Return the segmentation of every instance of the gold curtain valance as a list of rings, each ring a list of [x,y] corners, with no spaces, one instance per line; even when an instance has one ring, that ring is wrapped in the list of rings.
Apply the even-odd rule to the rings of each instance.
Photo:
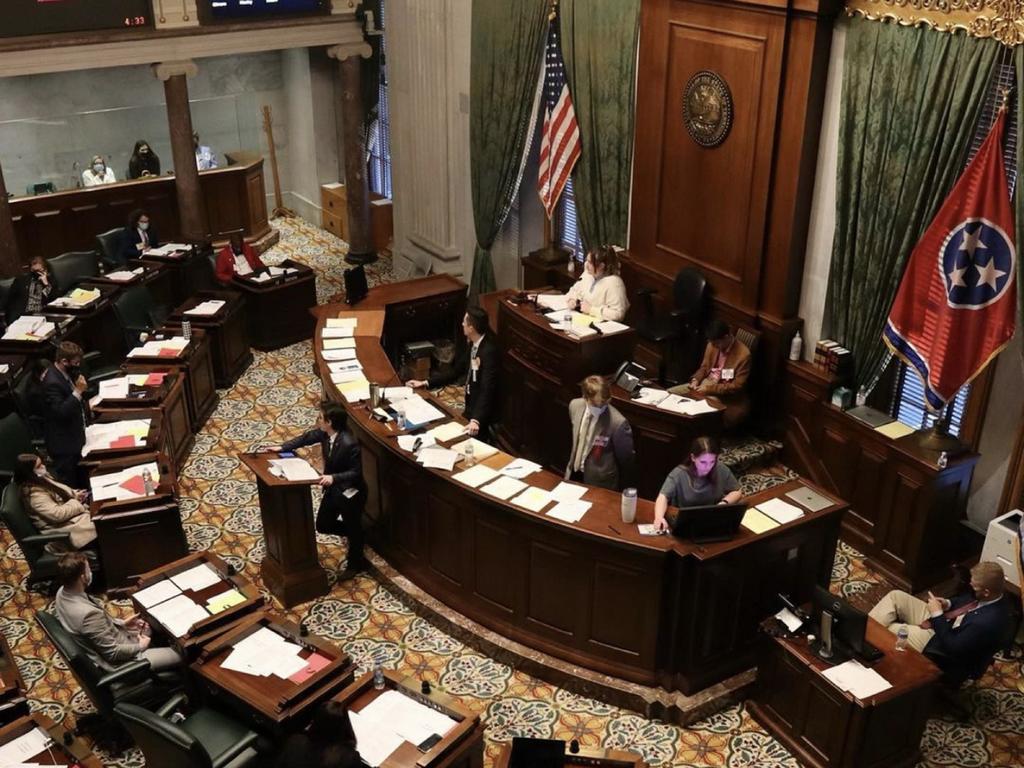
[[[993,38],[1008,46],[1016,46],[1024,43],[1024,0],[847,0],[846,9],[850,15],[859,15],[872,20],[889,21],[909,26],[923,25],[940,31],[949,32],[963,31],[972,36],[982,38]]]

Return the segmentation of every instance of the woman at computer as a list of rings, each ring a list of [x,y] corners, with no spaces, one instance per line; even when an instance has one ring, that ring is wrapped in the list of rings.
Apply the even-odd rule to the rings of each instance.
[[[614,248],[610,246],[600,246],[590,251],[587,255],[584,266],[584,273],[566,294],[570,307],[603,320],[622,321],[629,307],[624,281],[618,275],[618,258]]]
[[[666,513],[669,506],[686,507],[737,503],[742,497],[737,480],[729,468],[719,461],[720,445],[716,438],[702,436],[693,440],[685,461],[671,471],[664,482],[656,501],[654,525],[656,530],[665,531],[669,530]]]

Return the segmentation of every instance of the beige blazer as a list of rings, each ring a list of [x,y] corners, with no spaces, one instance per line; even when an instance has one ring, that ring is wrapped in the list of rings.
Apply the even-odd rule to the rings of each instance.
[[[749,349],[739,339],[735,339],[726,355],[724,369],[732,369],[734,375],[728,380],[716,381],[708,378],[717,360],[718,351],[711,343],[707,344],[702,363],[689,379],[701,385],[701,392],[719,399],[726,408],[723,418],[724,425],[728,428],[736,425],[743,421],[750,409],[749,397],[746,391],[746,386],[750,371],[751,355]]]
[[[53,485],[71,495],[67,501],[62,501],[58,493],[53,489],[33,484],[28,486],[26,504],[30,516],[42,532],[55,531],[69,531],[72,548],[80,549],[94,541],[97,537],[95,526],[91,519],[88,508],[75,498],[73,489],[50,478]]]

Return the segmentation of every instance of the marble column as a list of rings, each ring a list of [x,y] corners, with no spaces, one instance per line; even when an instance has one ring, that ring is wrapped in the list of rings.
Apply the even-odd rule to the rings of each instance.
[[[175,183],[179,214],[180,235],[183,239],[193,241],[208,241],[211,237],[195,157],[192,123],[188,95],[187,77],[197,74],[197,66],[192,60],[165,62],[153,65],[154,75],[164,83],[166,107],[174,168]]]
[[[21,265],[13,227],[13,223],[7,191],[1,167],[0,169],[0,276],[7,277],[15,276],[19,272]]]
[[[372,240],[370,204],[363,127],[365,116],[361,87],[362,59],[369,55],[369,45],[353,48],[345,46],[338,46],[328,49],[328,55],[339,60],[341,84],[341,112],[343,136],[344,178],[346,193],[349,241],[349,251],[345,261],[354,264],[371,263],[377,259]]]

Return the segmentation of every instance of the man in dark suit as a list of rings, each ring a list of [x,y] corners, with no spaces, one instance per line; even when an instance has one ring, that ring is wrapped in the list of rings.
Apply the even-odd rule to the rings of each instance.
[[[415,388],[427,387],[433,389],[461,379],[465,382],[465,402],[464,415],[469,421],[466,430],[468,434],[486,439],[497,416],[498,401],[497,392],[500,369],[500,352],[496,341],[490,331],[486,312],[478,307],[472,307],[466,312],[463,322],[463,331],[469,345],[461,354],[449,373],[442,375],[433,375],[427,380],[409,380],[405,385]]]
[[[323,496],[316,518],[316,530],[321,533],[345,536],[348,540],[347,568],[339,575],[339,581],[351,578],[368,567],[364,552],[364,533],[362,527],[362,517],[366,501],[367,489],[362,473],[361,448],[355,437],[347,428],[347,414],[341,405],[325,402],[321,406],[321,414],[317,427],[279,446],[269,446],[270,450],[290,452],[302,447],[320,444],[325,466],[319,484],[323,489]]]
[[[141,257],[147,249],[159,247],[160,243],[157,232],[151,225],[148,215],[142,210],[135,210],[130,214],[128,224],[125,229],[122,238],[122,256],[126,262],[130,262]]]
[[[970,591],[949,599],[938,598],[929,592],[927,602],[899,590],[890,591],[872,610],[869,615],[895,633],[906,627],[910,645],[930,658],[941,668],[948,683],[959,685],[966,679],[982,673],[1005,642],[1010,623],[1009,606],[1004,596],[1004,572],[999,564],[991,562],[980,562],[971,569]]]
[[[58,347],[54,364],[47,369],[43,377],[43,394],[45,402],[44,429],[47,451],[50,457],[54,476],[60,481],[74,488],[87,488],[87,476],[80,466],[81,450],[85,443],[85,429],[88,422],[88,404],[82,400],[87,386],[85,377],[80,373],[82,350],[78,345],[70,342],[61,342]]]

